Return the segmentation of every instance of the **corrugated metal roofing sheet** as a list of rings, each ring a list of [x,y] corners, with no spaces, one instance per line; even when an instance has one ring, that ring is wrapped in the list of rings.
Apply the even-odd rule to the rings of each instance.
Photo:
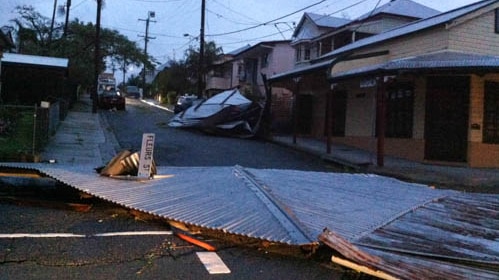
[[[330,232],[325,232],[321,239],[334,249],[358,263],[376,270],[383,271],[401,279],[499,279],[499,194],[480,194],[458,193],[428,203],[401,216],[395,220],[356,240],[349,244],[345,242],[334,242],[337,238]]]
[[[330,66],[334,59],[330,59],[330,60],[323,61],[293,69],[288,71],[277,74],[268,79],[270,81],[275,81],[281,79],[285,77],[291,78],[292,77],[297,76],[311,72],[313,72],[323,68],[325,69],[329,66]]]
[[[498,2],[498,0],[490,0],[486,1],[482,1],[460,8],[428,18],[417,21],[413,23],[410,23],[401,27],[360,40],[333,51],[322,56],[323,58],[330,57],[334,57],[347,52],[381,42],[410,34],[439,25],[447,23],[457,18],[473,12],[487,6]]]
[[[114,203],[171,220],[232,234],[292,245],[304,245],[318,242],[318,238],[336,251],[359,264],[406,279],[497,279],[499,271],[492,267],[499,265],[499,195],[468,194],[447,190],[436,190],[422,185],[407,183],[391,178],[366,174],[348,174],[286,170],[244,168],[240,166],[228,167],[158,167],[159,178],[144,181],[128,180],[104,177],[95,173],[92,166],[66,166],[54,164],[28,163],[0,163],[3,166],[35,170],[77,189]]]
[[[333,17],[328,15],[324,15],[312,13],[307,12],[306,14],[305,12],[305,16],[307,16],[318,26],[322,27],[337,28],[345,25],[351,22],[351,20],[344,18]]]
[[[420,4],[410,0],[394,0],[396,1],[391,1],[377,8],[373,11],[365,14],[355,20],[362,20],[383,13],[410,17],[419,18],[427,18],[436,15],[440,13],[439,11]]]
[[[356,68],[354,69],[333,74],[330,78],[338,79],[380,71],[411,70],[415,70],[430,69],[434,70],[443,69],[452,69],[467,68],[471,69],[476,68],[494,68],[499,71],[499,56],[481,55],[450,51],[443,51],[445,52],[440,52],[390,61],[383,63]]]
[[[53,67],[67,68],[69,60],[66,58],[61,58],[41,56],[10,53],[3,53],[3,57],[1,59],[2,62],[9,63],[36,65],[50,66]]]
[[[210,229],[220,230],[229,233],[276,242],[299,245],[313,243],[325,227],[335,230],[350,240],[360,237],[391,221],[409,210],[420,206],[434,199],[453,193],[452,191],[433,190],[421,185],[405,183],[394,179],[373,175],[328,173],[287,170],[254,169],[239,167],[158,167],[158,175],[170,175],[165,178],[146,181],[131,181],[99,176],[90,166],[63,166],[44,164],[14,164],[13,167],[35,169],[72,187],[126,207],[142,211],[166,218]]]

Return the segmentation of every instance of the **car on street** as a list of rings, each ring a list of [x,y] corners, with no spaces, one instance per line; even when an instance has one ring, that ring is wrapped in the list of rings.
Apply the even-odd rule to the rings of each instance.
[[[192,95],[186,94],[181,96],[180,96],[177,101],[177,102],[174,107],[174,113],[176,114],[181,112],[192,106],[194,102],[198,99],[196,95]]]
[[[123,96],[118,92],[114,90],[106,90],[99,94],[98,103],[100,108],[105,109],[110,109],[115,108],[118,110],[125,110],[126,106],[126,100],[124,96]]]
[[[141,98],[141,94],[139,88],[136,86],[126,86],[125,90],[126,94],[126,97],[130,98],[134,98],[139,99]]]

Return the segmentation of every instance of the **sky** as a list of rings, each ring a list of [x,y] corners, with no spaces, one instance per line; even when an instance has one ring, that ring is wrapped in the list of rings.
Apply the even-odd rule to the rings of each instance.
[[[385,4],[391,0],[264,0],[206,0],[205,17],[205,41],[213,41],[227,53],[248,44],[252,45],[263,41],[291,39],[293,28],[298,23],[304,12],[308,12],[352,19],[368,12],[378,6]],[[185,50],[190,46],[198,47],[201,24],[201,0],[105,0],[101,16],[102,27],[116,30],[138,44],[143,49],[145,45],[146,20],[150,12],[154,12],[154,18],[150,18],[148,33],[150,38],[147,46],[148,54],[152,56],[161,64],[173,59],[183,59]],[[55,1],[59,7],[67,4],[65,0],[2,0],[2,7],[0,11],[0,26],[9,25],[9,21],[19,16],[14,11],[17,5],[30,5],[47,18],[51,18]],[[71,0],[70,19],[78,18],[81,22],[96,22],[96,0]],[[479,0],[412,0],[421,4],[443,12],[477,2]],[[64,15],[56,15],[56,22],[64,22]],[[137,73],[141,70],[130,68],[129,73]]]

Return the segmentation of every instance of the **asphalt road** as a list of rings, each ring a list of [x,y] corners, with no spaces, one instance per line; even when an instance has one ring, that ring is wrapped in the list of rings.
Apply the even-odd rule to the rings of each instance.
[[[211,274],[196,254],[205,250],[173,236],[171,227],[163,220],[140,214],[100,200],[84,197],[63,185],[57,185],[52,188],[41,190],[28,187],[20,189],[0,185],[0,279],[359,279],[359,274],[334,265],[329,261],[330,253],[327,249],[310,256],[291,250],[269,250],[257,242],[250,244],[235,244],[231,238],[200,236],[206,242],[217,248],[217,254],[231,272],[226,274]],[[110,111],[102,112],[123,149],[139,149],[143,133],[156,133],[154,157],[158,165],[189,166],[239,165],[257,168],[284,168],[330,172],[335,170],[316,158],[273,144],[255,140],[220,137],[189,130],[169,128],[167,123],[172,114],[134,100],[128,100],[127,111]],[[87,211],[77,211],[75,207],[74,203],[93,206]],[[150,232],[161,233],[161,235],[137,235]],[[112,236],[101,236],[110,232]],[[50,233],[59,233],[51,237]]]
[[[172,117],[172,113],[145,104],[137,100],[129,99],[126,112],[114,111],[104,112],[108,122],[123,149],[139,150],[143,133],[156,133],[154,152],[154,157],[158,165],[177,166],[230,166],[239,165],[254,168],[267,168],[292,169],[310,171],[322,171],[329,172],[337,170],[323,161],[308,154],[293,150],[273,143],[257,140],[243,139],[211,135],[195,130],[174,128],[168,127],[168,121]]]

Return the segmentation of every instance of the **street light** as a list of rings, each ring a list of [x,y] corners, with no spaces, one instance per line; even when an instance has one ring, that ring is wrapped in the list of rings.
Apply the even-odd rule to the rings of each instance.
[[[150,37],[149,34],[149,25],[150,21],[154,22],[156,22],[150,19],[155,17],[155,12],[153,11],[149,11],[148,14],[147,19],[139,19],[139,21],[145,21],[146,23],[146,27],[145,34],[144,39],[145,37],[144,55],[144,59],[147,60],[147,47],[149,39],[155,39],[155,37]],[[147,92],[146,91],[146,61],[144,61],[143,68],[142,78],[143,88],[143,93]]]

